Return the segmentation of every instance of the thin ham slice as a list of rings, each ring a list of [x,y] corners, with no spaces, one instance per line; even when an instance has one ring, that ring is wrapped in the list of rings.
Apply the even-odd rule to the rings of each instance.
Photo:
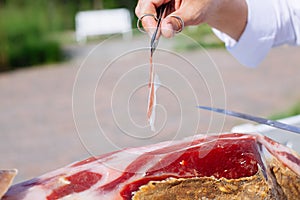
[[[155,131],[154,123],[155,121],[155,116],[156,98],[156,92],[159,87],[160,83],[159,79],[157,74],[154,73],[154,68],[152,59],[152,55],[150,58],[150,75],[148,87],[149,87],[148,105],[147,108],[147,117],[150,127],[152,131]]]

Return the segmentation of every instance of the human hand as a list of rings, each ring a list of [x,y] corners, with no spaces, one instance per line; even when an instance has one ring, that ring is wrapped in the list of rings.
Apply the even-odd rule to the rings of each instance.
[[[227,34],[233,38],[233,39],[238,40],[244,29],[246,25],[247,20],[248,10],[245,0],[139,0],[135,10],[137,16],[140,17],[145,14],[152,14],[156,16],[156,9],[163,4],[170,2],[171,9],[166,13],[166,17],[162,20],[161,25],[161,34],[166,37],[169,38],[173,36],[175,32],[181,29],[181,25],[176,18],[169,16],[174,15],[180,17],[184,22],[184,26],[195,25],[206,23],[210,25],[210,26],[219,30]],[[156,25],[156,20],[152,17],[143,17],[142,24],[146,31],[152,33]]]

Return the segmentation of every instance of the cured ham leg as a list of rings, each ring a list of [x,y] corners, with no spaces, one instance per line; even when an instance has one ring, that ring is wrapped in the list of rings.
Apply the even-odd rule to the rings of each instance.
[[[284,199],[300,195],[299,187],[300,183],[300,160],[298,155],[292,150],[268,138],[258,134],[222,134],[206,136],[199,135],[179,141],[164,142],[144,147],[126,149],[83,160],[31,180],[12,186],[4,197],[3,200],[24,200],[45,199],[49,200],[60,199],[86,199],[90,200],[107,199],[111,200],[148,199],[199,199],[203,198],[210,199],[231,199],[235,198],[262,199]],[[292,185],[287,186],[276,177],[282,177],[283,172],[289,175],[292,180]],[[272,155],[268,158],[261,152],[264,148]],[[276,173],[274,170],[276,165]]]

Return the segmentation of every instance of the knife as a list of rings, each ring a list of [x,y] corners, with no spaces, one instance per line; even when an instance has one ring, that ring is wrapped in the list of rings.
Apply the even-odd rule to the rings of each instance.
[[[221,113],[226,115],[233,116],[239,118],[248,120],[259,123],[259,124],[263,124],[280,129],[300,134],[300,127],[295,126],[286,124],[278,121],[267,119],[264,118],[251,115],[233,111],[227,110],[220,108],[216,108],[204,106],[197,106],[197,108],[198,108],[215,112]]]

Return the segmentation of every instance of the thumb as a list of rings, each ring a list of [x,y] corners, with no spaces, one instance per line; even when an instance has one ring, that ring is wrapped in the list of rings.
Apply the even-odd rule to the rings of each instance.
[[[172,13],[162,20],[161,28],[161,32],[164,37],[169,38],[173,37],[175,33],[178,33],[182,31],[184,27],[186,20],[185,16],[181,14],[178,12],[174,12]]]

